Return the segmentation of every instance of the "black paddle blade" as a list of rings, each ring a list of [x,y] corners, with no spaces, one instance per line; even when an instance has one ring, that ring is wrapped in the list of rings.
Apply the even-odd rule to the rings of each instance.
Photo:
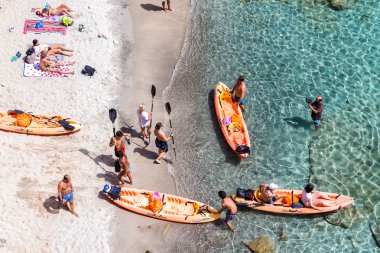
[[[23,114],[24,112],[20,110],[16,109],[12,110],[8,110],[7,113],[19,114]]]
[[[156,87],[153,85],[152,84],[151,91],[152,99],[156,94]]]
[[[59,120],[58,122],[65,130],[70,131],[71,131],[75,130],[75,127],[71,125],[66,121],[64,120]]]
[[[116,109],[112,108],[110,109],[109,110],[109,117],[112,123],[114,123],[117,117],[117,113]]]
[[[166,104],[165,102],[165,107],[168,114],[170,115],[171,111],[171,107],[169,102],[167,102]]]

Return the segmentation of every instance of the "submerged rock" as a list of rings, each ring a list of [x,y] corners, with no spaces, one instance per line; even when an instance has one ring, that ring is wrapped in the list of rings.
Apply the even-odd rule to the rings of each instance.
[[[275,251],[275,245],[274,241],[270,238],[266,236],[262,236],[252,241],[242,241],[242,243],[248,247],[252,252],[257,253],[274,253]]]
[[[287,241],[288,239],[288,235],[287,230],[283,227],[281,227],[279,236],[279,240],[282,241]]]
[[[333,9],[336,10],[342,10],[346,8],[347,8],[348,4],[347,0],[331,0],[330,4]]]
[[[377,223],[375,227],[373,227],[369,226],[371,233],[378,247],[380,248],[380,225],[378,224]]]

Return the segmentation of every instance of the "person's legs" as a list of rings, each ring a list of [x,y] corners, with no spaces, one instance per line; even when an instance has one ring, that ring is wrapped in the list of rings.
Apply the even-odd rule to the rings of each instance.
[[[173,11],[173,9],[171,7],[171,1],[169,0],[167,0],[168,9],[169,11]]]
[[[60,13],[64,13],[70,17],[73,18],[73,15],[66,9],[65,9]]]
[[[61,74],[74,74],[74,71],[72,70],[58,70],[50,69],[50,72],[57,72]]]
[[[67,62],[59,61],[61,62],[56,62],[56,65],[55,65],[51,67],[60,66],[69,66],[75,64],[75,61],[71,62]]]
[[[318,192],[318,194],[317,192],[314,196],[313,194],[313,198],[318,199],[332,200],[334,201],[337,199],[330,198],[327,194]]]
[[[230,211],[227,211],[226,213],[225,222],[228,228],[235,233],[235,231],[231,223],[229,222],[234,218],[235,214],[231,214]]]
[[[55,9],[59,10],[63,10],[66,9],[71,12],[73,10],[65,4],[61,4]]]
[[[148,138],[148,137],[145,132],[145,127],[141,127],[141,134],[144,141],[146,138]]]
[[[126,184],[124,183],[132,184],[132,178],[130,174],[130,170],[129,166],[130,166],[128,161],[124,155],[123,157],[119,159],[120,164],[122,168],[122,170],[118,175],[117,177],[120,182],[122,182],[121,186],[122,185]],[[128,177],[129,181],[130,182],[126,182],[122,177],[124,176]]]
[[[55,46],[50,46],[51,49],[58,49],[64,51],[73,52],[74,50],[66,48],[62,46],[58,45],[53,45]]]
[[[71,54],[61,50],[62,49],[55,48],[51,48],[53,49],[49,50],[47,54],[50,55],[60,54],[66,56],[70,57],[74,55],[72,54]]]
[[[160,149],[157,151],[159,152],[159,156],[156,158],[155,162],[157,163],[161,163],[161,161],[160,161],[166,154],[167,153]]]
[[[74,204],[74,200],[70,200],[69,203],[70,208],[69,206],[69,208],[72,214],[73,214],[77,217],[80,215],[75,211]]]
[[[165,0],[162,0],[162,7],[165,12],[166,12]]]

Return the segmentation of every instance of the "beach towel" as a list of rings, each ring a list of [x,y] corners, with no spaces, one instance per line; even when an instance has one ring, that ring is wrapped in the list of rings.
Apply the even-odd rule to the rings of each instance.
[[[31,33],[39,34],[40,33],[59,33],[63,35],[65,35],[67,30],[67,27],[63,25],[58,22],[54,22],[45,20],[43,22],[43,27],[41,28],[35,28],[37,22],[41,21],[39,20],[25,20],[24,27],[24,34]]]
[[[51,15],[50,17],[46,18],[42,16],[37,15],[36,12],[38,9],[42,9],[40,8],[32,8],[31,11],[32,15],[36,18],[35,19],[41,20],[45,20],[55,22],[60,22],[60,16],[64,15],[63,14],[59,16],[57,16]]]
[[[23,75],[26,77],[66,77],[70,75],[64,74],[60,74],[56,72],[48,72],[42,71],[39,64],[39,60],[33,64],[29,64],[25,63],[24,66]],[[69,70],[73,67],[71,66],[57,66],[59,67],[55,67],[55,69],[68,70]]]
[[[23,74],[26,77],[66,77],[69,75],[62,75],[58,73],[54,72],[48,72],[42,71],[42,70],[39,65],[40,58],[36,56],[36,60],[33,64],[29,64],[25,62],[24,61]],[[58,54],[54,56],[50,56],[49,58],[54,59],[55,57],[55,61],[63,61],[65,56]],[[58,67],[55,67],[63,70],[69,70],[73,67],[71,66],[62,66]],[[40,44],[55,45],[59,45],[63,46],[66,44],[56,43],[42,43]],[[32,45],[28,44],[27,47],[28,48],[32,47]]]

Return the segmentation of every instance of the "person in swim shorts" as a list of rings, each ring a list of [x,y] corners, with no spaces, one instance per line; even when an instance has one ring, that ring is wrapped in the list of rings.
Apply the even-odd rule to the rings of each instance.
[[[234,102],[238,104],[243,111],[245,111],[245,105],[244,107],[245,101],[246,85],[244,81],[245,80],[244,76],[239,76],[232,90],[231,91],[232,96],[233,94],[233,98]]]
[[[79,216],[74,207],[74,195],[73,197],[74,188],[71,181],[71,177],[70,176],[66,174],[60,182],[59,181],[58,188],[58,198],[61,203],[63,203],[67,206],[71,213],[78,217]]]
[[[308,103],[308,105],[311,110],[311,116],[314,122],[315,127],[318,128],[321,126],[322,120],[322,113],[324,109],[324,105],[322,102],[322,96],[318,96],[313,103]]]
[[[157,148],[158,148],[158,156],[155,160],[155,163],[161,163],[161,159],[165,156],[168,151],[168,140],[169,142],[170,138],[173,138],[173,134],[171,133],[169,137],[166,137],[164,131],[162,130],[163,126],[164,125],[160,122],[158,122],[155,127],[154,134],[156,137],[155,143]]]
[[[131,174],[130,169],[130,164],[126,155],[126,148],[122,138],[124,135],[127,139],[128,138],[132,135],[128,133],[123,133],[121,130],[117,131],[115,136],[111,138],[109,145],[110,147],[115,146],[114,150],[115,152],[115,156],[118,157],[122,170],[117,176],[117,177],[122,187],[125,183],[132,184],[133,183]],[[129,182],[124,180],[123,177],[127,177],[129,180]]]
[[[224,220],[227,226],[231,231],[235,232],[235,230],[232,225],[231,222],[237,213],[237,207],[233,200],[229,197],[227,197],[227,195],[225,191],[219,191],[218,194],[219,196],[222,200],[222,205],[221,209],[216,212],[220,214],[225,210],[226,210],[226,215],[225,220]]]

